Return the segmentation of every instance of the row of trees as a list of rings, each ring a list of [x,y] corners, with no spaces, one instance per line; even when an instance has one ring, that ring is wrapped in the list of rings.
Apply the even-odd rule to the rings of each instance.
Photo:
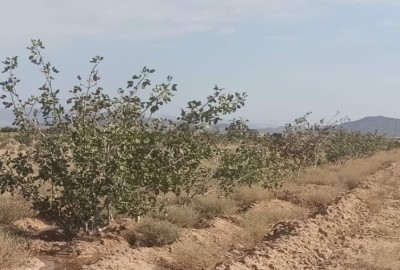
[[[395,147],[387,139],[378,136],[336,131],[335,125],[312,125],[307,122],[307,117],[298,118],[293,125],[288,125],[282,137],[260,136],[250,131],[242,121],[233,121],[225,135],[209,132],[208,127],[219,122],[222,116],[232,114],[245,105],[246,93],[228,93],[216,86],[210,95],[203,101],[191,100],[175,121],[154,118],[154,114],[165,104],[169,103],[177,90],[176,84],[172,83],[172,77],[168,77],[165,83],[153,85],[149,77],[155,71],[146,67],[128,81],[126,87],[118,89],[112,97],[99,86],[100,76],[97,68],[103,58],[98,56],[91,59],[92,67],[86,80],[78,76],[79,83],[70,90],[70,97],[66,101],[60,100],[60,91],[52,85],[58,70],[42,57],[44,46],[40,40],[32,40],[29,59],[34,64],[39,66],[46,82],[39,88],[40,93],[24,100],[20,97],[18,89],[19,79],[14,75],[19,62],[17,57],[7,58],[3,63],[7,78],[1,83],[4,93],[1,98],[5,107],[13,110],[15,117],[14,126],[18,128],[23,146],[21,150],[8,150],[0,159],[0,191],[20,194],[32,203],[33,207],[43,218],[57,223],[69,237],[73,237],[82,229],[87,232],[99,229],[111,221],[113,210],[125,215],[139,216],[156,206],[158,195],[171,192],[179,196],[185,194],[191,198],[207,193],[211,187],[217,186],[228,193],[235,185],[250,185],[261,183],[266,187],[276,187],[284,177],[293,177],[306,168],[325,162],[341,163],[350,158],[367,156],[379,150]]]
[[[269,135],[259,136],[246,132],[248,128],[235,122],[229,127],[225,140],[229,143],[239,144],[235,151],[226,151],[222,158],[219,171],[224,171],[219,176],[228,176],[227,183],[236,184],[240,179],[241,183],[250,185],[261,182],[264,186],[269,188],[279,186],[283,178],[296,178],[301,172],[319,165],[329,163],[337,165],[345,163],[348,159],[367,158],[379,151],[385,151],[400,147],[400,140],[389,138],[372,133],[364,134],[357,132],[349,132],[341,128],[342,120],[331,123],[326,123],[322,120],[317,124],[310,124],[307,118],[309,113],[295,120],[293,124],[287,124],[281,136]]]

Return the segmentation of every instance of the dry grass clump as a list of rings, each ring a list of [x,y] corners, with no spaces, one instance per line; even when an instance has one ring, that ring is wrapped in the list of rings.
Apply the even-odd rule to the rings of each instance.
[[[183,270],[191,269],[195,270],[208,269],[212,269],[223,257],[225,253],[225,246],[227,245],[222,244],[212,243],[206,245],[194,242],[186,242],[181,242],[176,244],[172,252],[174,260],[172,267],[169,268]]]
[[[13,235],[10,233],[0,228],[0,269],[14,269],[22,266],[27,263],[30,256],[27,247],[27,242],[21,238]]]
[[[293,205],[289,207],[285,207],[277,205],[272,205],[264,209],[256,209],[248,211],[243,217],[243,219],[240,223],[242,229],[239,230],[236,236],[237,236],[238,242],[248,248],[253,247],[257,243],[262,241],[264,237],[275,224],[282,221],[287,220],[299,219],[304,218],[307,214],[307,209],[299,206]]]
[[[19,144],[16,139],[16,134],[14,133],[4,133],[0,132],[0,149],[15,149],[15,147]]]
[[[347,161],[345,164],[339,165],[322,165],[308,171],[300,176],[296,181],[301,184],[310,184],[324,186],[330,186],[345,189],[352,189],[356,187],[369,175],[381,169],[388,167],[392,163],[400,160],[399,150],[391,150],[393,151],[380,152],[369,158],[365,159],[356,159]]]
[[[22,198],[17,196],[12,196],[9,194],[0,195],[0,224],[8,224],[20,219],[28,217],[33,217],[34,213],[31,209],[29,204]]]
[[[200,218],[200,213],[194,209],[191,205],[174,205],[170,206],[167,206],[165,210],[153,216],[161,220],[165,220],[170,222],[181,228],[190,228],[195,226],[199,222]]]
[[[273,196],[273,195],[269,190],[265,189],[260,186],[255,186],[253,187],[239,187],[235,188],[233,194],[232,192],[231,198],[235,201],[237,206],[242,208],[246,208],[250,206],[252,204],[263,201],[270,200]]]
[[[325,205],[329,204],[334,201],[335,198],[340,194],[341,190],[337,188],[333,187],[325,186],[320,187],[320,188],[307,191],[308,192],[304,194],[304,200],[312,204],[320,204]]]
[[[334,165],[323,165],[319,167],[315,168],[300,176],[297,182],[304,184],[310,184],[322,186],[338,187],[348,189],[352,189],[358,186],[363,179],[370,174],[370,170],[369,170],[367,165],[352,160],[345,164],[339,167]]]
[[[296,205],[291,204],[290,207],[286,206],[282,206],[272,204],[272,205],[268,206],[265,211],[268,213],[268,222],[274,224],[281,221],[285,220],[289,220],[302,219],[307,216],[308,211],[306,208]]]
[[[268,213],[265,209],[261,210],[252,210],[248,212],[244,215],[243,219],[240,224],[242,228],[237,234],[238,242],[245,246],[245,247],[249,248],[253,246],[257,243],[262,241],[267,232],[271,229],[271,223],[269,222]]]
[[[127,242],[134,246],[161,246],[170,244],[176,241],[179,237],[179,230],[177,226],[165,220],[160,220],[146,219],[141,222],[133,229],[127,230],[123,236]]]
[[[212,196],[206,196],[204,197],[199,197],[193,200],[193,206],[196,211],[197,210],[202,218],[210,219],[219,216],[234,214],[237,210],[236,203],[232,200],[224,197],[220,198]]]

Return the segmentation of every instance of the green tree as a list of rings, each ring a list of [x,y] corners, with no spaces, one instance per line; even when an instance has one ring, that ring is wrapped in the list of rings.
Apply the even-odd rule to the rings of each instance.
[[[27,143],[23,151],[9,151],[0,158],[0,188],[2,193],[6,192],[19,193],[32,202],[34,207],[43,218],[56,222],[68,236],[73,237],[82,229],[87,232],[92,232],[107,224],[112,218],[111,211],[114,209],[120,213],[133,216],[141,215],[155,205],[156,199],[160,193],[173,192],[179,196],[183,192],[206,192],[208,182],[214,173],[215,167],[203,166],[204,161],[216,161],[222,150],[212,135],[206,132],[206,126],[218,123],[222,115],[233,113],[244,105],[246,93],[229,94],[216,86],[212,94],[204,101],[191,100],[176,121],[169,121],[155,118],[154,114],[165,104],[170,102],[177,89],[170,76],[165,83],[153,85],[149,77],[155,70],[144,67],[139,74],[133,75],[125,88],[119,88],[113,96],[106,93],[99,83],[101,78],[97,67],[104,58],[97,56],[91,60],[92,68],[86,80],[78,76],[79,83],[70,90],[70,96],[65,102],[60,99],[60,90],[55,88],[54,81],[58,69],[45,60],[42,55],[44,47],[40,40],[32,40],[29,59],[33,64],[38,65],[45,79],[44,84],[39,88],[40,93],[24,100],[19,95],[18,86],[19,80],[14,73],[19,63],[17,57],[7,58],[3,63],[5,67],[3,73],[7,74],[6,80],[1,83],[4,93],[1,97],[6,108],[12,109],[15,116],[14,124]]]

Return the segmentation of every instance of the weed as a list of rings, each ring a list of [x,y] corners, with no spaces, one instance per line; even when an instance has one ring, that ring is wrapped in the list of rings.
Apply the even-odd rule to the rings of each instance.
[[[195,199],[193,203],[194,209],[198,211],[202,218],[210,219],[218,216],[233,214],[237,209],[234,201],[230,199],[226,198],[219,198],[211,196],[207,196],[203,197],[199,197]]]
[[[4,194],[0,196],[0,224],[8,224],[20,219],[27,217],[31,217],[34,214],[30,207],[30,206],[26,201],[19,197],[15,196],[13,197],[9,194]]]
[[[326,205],[332,202],[335,198],[340,192],[341,191],[337,188],[326,186],[325,187],[321,187],[317,189],[311,190],[304,194],[304,199],[308,202],[312,204],[319,204]]]
[[[134,230],[141,236],[141,240],[148,246],[161,246],[171,244],[179,238],[179,231],[178,227],[171,223],[165,220],[159,221],[151,219],[147,219],[138,224],[138,225]],[[138,239],[136,235],[128,232],[125,238],[130,244],[135,244]]]
[[[22,266],[27,263],[30,256],[27,247],[27,242],[21,238],[14,235],[0,228],[0,269],[14,269]]]
[[[284,220],[288,220],[304,218],[307,214],[307,210],[303,207],[292,205],[288,208],[277,205],[272,205],[264,209],[251,210],[246,213],[241,222],[241,228],[236,235],[240,243],[248,248],[252,247],[257,243],[261,241],[269,230],[277,223]]]
[[[159,219],[162,220],[166,220],[174,224],[179,227],[185,228],[189,228],[193,227],[199,222],[200,216],[199,212],[194,209],[191,205],[183,205],[181,206],[174,205],[170,206],[167,206],[165,210],[154,215],[154,217]]]
[[[237,187],[232,194],[231,197],[236,203],[237,206],[242,208],[246,208],[255,203],[271,199],[273,194],[269,191],[259,186],[254,186],[256,187]]]
[[[181,242],[176,245],[172,253],[174,258],[174,262],[173,269],[180,269],[184,270],[189,269],[197,270],[204,269],[210,269],[214,267],[216,263],[218,263],[224,254],[224,245],[213,243],[209,245],[205,245],[193,242],[189,242],[185,243]]]
[[[243,245],[249,248],[253,246],[257,243],[260,242],[271,227],[270,223],[269,225],[268,212],[265,210],[251,210],[245,214],[243,219],[241,223],[242,228],[237,234],[238,241]]]

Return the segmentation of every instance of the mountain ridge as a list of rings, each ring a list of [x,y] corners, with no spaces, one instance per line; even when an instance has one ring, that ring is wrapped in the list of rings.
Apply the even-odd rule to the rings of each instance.
[[[357,131],[363,133],[373,133],[377,132],[377,134],[386,136],[391,137],[400,137],[400,119],[378,115],[380,116],[368,116],[354,121],[350,121],[342,124],[341,127],[349,131]],[[262,134],[269,133],[282,133],[284,129],[284,126],[264,127],[267,126],[263,124],[248,122],[249,127],[258,131]],[[0,127],[11,126],[13,119],[13,112],[10,110],[0,108]],[[227,123],[221,123],[216,125],[213,129],[220,131],[225,131],[225,128],[230,125]]]

